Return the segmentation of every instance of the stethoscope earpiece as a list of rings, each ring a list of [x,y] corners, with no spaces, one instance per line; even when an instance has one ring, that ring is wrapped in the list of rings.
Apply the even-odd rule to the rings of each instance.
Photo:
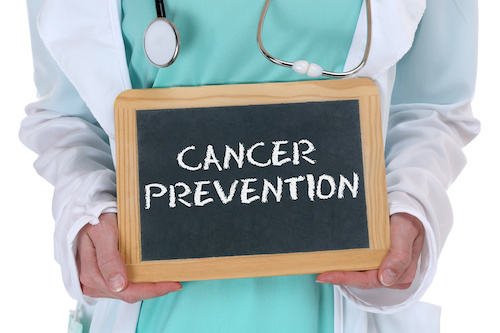
[[[176,60],[180,46],[180,39],[178,31],[174,23],[165,18],[165,10],[163,0],[155,0],[157,14],[157,18],[152,21],[148,26],[144,34],[143,45],[145,54],[149,61],[155,66],[159,68],[164,68],[170,66]]]

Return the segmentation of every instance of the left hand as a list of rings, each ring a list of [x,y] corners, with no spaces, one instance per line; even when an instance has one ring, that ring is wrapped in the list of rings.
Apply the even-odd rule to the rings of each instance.
[[[406,289],[410,287],[412,283],[416,273],[419,258],[423,248],[425,231],[421,222],[415,217],[411,215],[403,213],[396,213],[390,217],[391,231],[391,246],[387,255],[382,262],[380,268],[377,270],[354,272],[346,272],[336,271],[319,274],[317,278],[317,282],[356,287],[362,289],[368,289],[381,288],[385,287],[395,289]]]

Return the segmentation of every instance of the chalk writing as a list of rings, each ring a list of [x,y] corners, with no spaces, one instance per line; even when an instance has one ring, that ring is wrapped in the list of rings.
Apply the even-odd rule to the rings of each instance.
[[[239,192],[238,201],[242,204],[250,204],[254,202],[268,203],[271,196],[275,203],[281,202],[284,196],[293,201],[299,200],[299,188],[305,188],[306,200],[312,201],[317,200],[344,199],[347,186],[352,198],[357,198],[359,187],[359,174],[353,171],[351,180],[341,174],[336,178],[328,174],[315,175],[310,173],[286,178],[277,176],[274,180],[251,178],[245,178],[234,180],[228,188],[224,188],[218,180],[209,181],[201,180],[190,183],[179,181],[174,184],[149,183],[144,186],[145,200],[145,210],[152,208],[152,199],[165,197],[169,207],[174,208],[181,204],[186,207],[202,207],[217,200],[224,204],[231,203]],[[219,171],[229,170],[231,166],[231,159],[235,160],[237,168],[241,169],[246,162],[259,168],[272,167],[280,167],[286,164],[298,165],[303,161],[311,165],[316,165],[316,160],[308,155],[316,151],[315,145],[307,138],[291,143],[291,157],[286,149],[290,142],[286,140],[273,141],[268,145],[272,146],[271,155],[266,161],[257,161],[254,157],[254,151],[260,147],[265,147],[266,143],[261,141],[251,145],[247,150],[242,143],[238,143],[238,149],[225,145],[222,165],[216,155],[213,145],[206,145],[204,160],[195,165],[191,165],[183,159],[188,153],[197,150],[196,146],[192,145],[184,148],[176,156],[178,167],[190,171],[208,170],[213,166]],[[163,199],[158,204],[165,204]]]

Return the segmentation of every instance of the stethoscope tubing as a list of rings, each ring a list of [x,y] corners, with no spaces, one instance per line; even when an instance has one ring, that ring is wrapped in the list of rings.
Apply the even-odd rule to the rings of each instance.
[[[322,70],[321,75],[327,77],[340,78],[352,75],[356,73],[362,69],[365,65],[367,61],[369,54],[371,45],[372,33],[372,24],[371,5],[370,0],[366,0],[367,29],[367,38],[364,55],[360,63],[354,68],[350,70],[343,72],[333,72]],[[257,36],[257,40],[259,48],[264,57],[273,63],[277,65],[292,68],[294,67],[294,63],[276,58],[269,54],[263,45],[261,35],[262,37],[262,32],[263,26],[270,2],[272,0],[266,0],[265,4],[260,17],[259,22]]]
[[[157,15],[158,18],[164,18],[166,17],[165,10],[164,1],[162,0],[155,0]]]
[[[370,52],[372,36],[372,25],[371,0],[365,0],[366,4],[367,28],[367,36],[364,55],[359,64],[352,69],[344,72],[335,72],[327,71],[315,64],[310,64],[306,61],[302,60],[291,62],[279,59],[271,55],[264,47],[262,41],[262,32],[265,19],[271,0],[266,0],[259,21],[257,35],[257,40],[258,46],[261,52],[266,59],[275,64],[281,66],[291,68],[297,72],[303,74],[313,77],[317,77],[322,76],[334,78],[343,78],[354,74],[360,71],[365,66]],[[157,20],[162,19],[166,21],[175,35],[175,51],[171,60],[167,63],[156,63],[150,58],[145,45],[145,51],[148,58],[155,66],[162,68],[170,66],[175,60],[178,54],[180,43],[179,35],[177,29],[173,23],[166,19],[164,0],[155,0],[157,15]],[[149,29],[149,25],[146,31],[146,33]]]

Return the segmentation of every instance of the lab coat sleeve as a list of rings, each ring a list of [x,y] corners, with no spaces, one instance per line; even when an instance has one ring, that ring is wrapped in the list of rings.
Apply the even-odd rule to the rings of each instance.
[[[479,123],[472,115],[470,105],[475,85],[477,54],[477,2],[469,0],[429,0],[411,49],[397,65],[396,79],[392,99],[386,141],[386,167],[390,213],[404,212],[412,214],[422,221],[426,233],[424,249],[420,258],[420,264],[413,285],[407,290],[378,289],[366,291],[353,288],[340,287],[341,293],[364,310],[380,313],[391,313],[412,305],[422,296],[429,286],[436,271],[437,259],[452,225],[452,210],[445,192],[464,167],[466,160],[461,149],[479,133]]]
[[[92,299],[82,295],[75,258],[78,232],[87,223],[98,224],[98,217],[103,211],[116,212],[115,185],[115,175],[111,153],[106,134],[97,123],[73,87],[48,53],[38,34],[36,21],[40,3],[36,1],[28,1],[28,6],[35,73],[34,78],[38,93],[37,101],[27,106],[26,111],[27,116],[22,122],[20,130],[20,140],[38,155],[34,165],[37,172],[54,186],[53,211],[55,222],[54,250],[56,260],[61,266],[64,283],[70,295],[76,299],[89,303],[93,303]]]

